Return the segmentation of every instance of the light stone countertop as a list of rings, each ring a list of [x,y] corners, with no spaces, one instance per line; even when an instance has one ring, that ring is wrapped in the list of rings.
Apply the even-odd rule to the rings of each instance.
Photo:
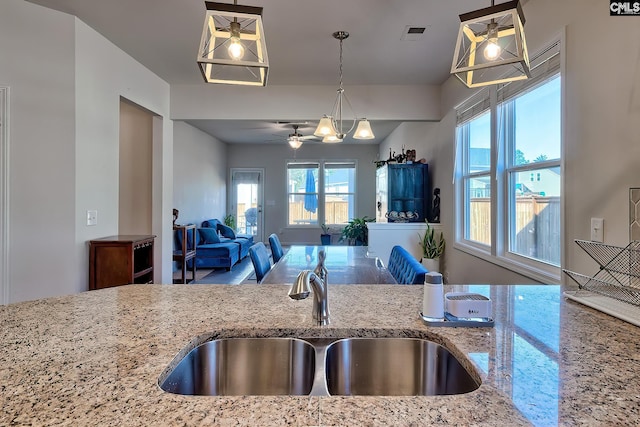
[[[61,425],[180,426],[203,425],[238,426],[298,425],[303,426],[478,425],[494,426],[533,425],[636,425],[640,416],[640,328],[565,299],[559,286],[447,286],[447,290],[470,290],[490,295],[494,302],[495,328],[456,328],[426,327],[419,318],[423,290],[421,286],[375,285],[331,285],[329,291],[330,327],[312,327],[311,298],[300,302],[287,298],[287,285],[131,285],[0,307],[1,336],[0,361],[0,425]],[[160,390],[157,380],[178,353],[214,336],[274,336],[405,336],[429,338],[449,348],[483,384],[475,391],[463,395],[418,397],[262,396],[215,397],[173,395]]]

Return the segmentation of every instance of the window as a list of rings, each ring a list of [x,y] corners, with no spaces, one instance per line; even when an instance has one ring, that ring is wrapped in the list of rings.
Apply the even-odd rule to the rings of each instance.
[[[351,219],[355,217],[355,167],[354,163],[325,163],[324,168],[324,211],[325,223],[330,224],[346,224]]]
[[[328,162],[291,162],[287,163],[288,225],[295,226],[316,226],[323,223],[330,224],[346,224],[351,219],[355,217],[355,188],[356,166],[354,161]]]
[[[458,116],[456,131],[456,247],[540,280],[560,280],[561,246],[561,102],[560,45],[558,41],[533,60],[540,66],[533,66],[531,79],[485,88],[457,110]]]

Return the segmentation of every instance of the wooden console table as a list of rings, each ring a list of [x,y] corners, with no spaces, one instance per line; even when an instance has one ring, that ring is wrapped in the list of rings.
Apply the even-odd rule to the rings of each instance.
[[[195,260],[196,252],[195,248],[196,240],[196,224],[189,224],[187,225],[174,225],[172,230],[182,234],[181,243],[182,241],[181,247],[173,251],[173,260],[179,263],[181,270],[181,281],[175,280],[172,282],[186,284],[187,282],[186,274],[187,268],[187,261],[193,258],[192,281],[195,281],[196,275],[196,265]],[[191,240],[188,238],[189,234],[191,234]]]
[[[90,241],[89,289],[93,290],[135,283],[152,283],[154,266],[154,243],[155,235],[116,235]]]

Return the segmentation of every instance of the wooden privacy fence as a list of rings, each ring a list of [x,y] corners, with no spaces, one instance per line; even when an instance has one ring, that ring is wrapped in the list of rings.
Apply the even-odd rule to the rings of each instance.
[[[516,198],[515,217],[516,232],[515,245],[509,249],[519,254],[560,265],[560,197],[538,197],[524,196]],[[491,244],[491,210],[489,198],[475,198],[470,201],[469,231],[471,240],[487,244]]]
[[[348,202],[344,201],[327,201],[325,204],[325,220],[327,224],[340,224],[348,222],[349,218]],[[317,223],[317,209],[315,214],[304,209],[304,201],[298,202],[289,202],[289,220],[291,224],[302,224]]]

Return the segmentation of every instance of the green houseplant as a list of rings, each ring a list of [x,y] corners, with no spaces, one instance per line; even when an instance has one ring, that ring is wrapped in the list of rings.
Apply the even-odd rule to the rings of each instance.
[[[236,230],[236,225],[235,216],[231,214],[227,214],[223,219],[224,224],[233,229],[234,230]]]
[[[435,230],[426,222],[426,229],[424,235],[417,234],[420,238],[419,242],[422,252],[422,262],[429,271],[440,271],[440,258],[444,253],[446,244],[442,231],[436,239]]]
[[[347,240],[350,245],[360,246],[364,245],[364,246],[368,245],[368,229],[366,223],[369,222],[375,222],[375,218],[370,218],[367,216],[351,219],[348,224],[344,227],[340,238],[340,242]]]

